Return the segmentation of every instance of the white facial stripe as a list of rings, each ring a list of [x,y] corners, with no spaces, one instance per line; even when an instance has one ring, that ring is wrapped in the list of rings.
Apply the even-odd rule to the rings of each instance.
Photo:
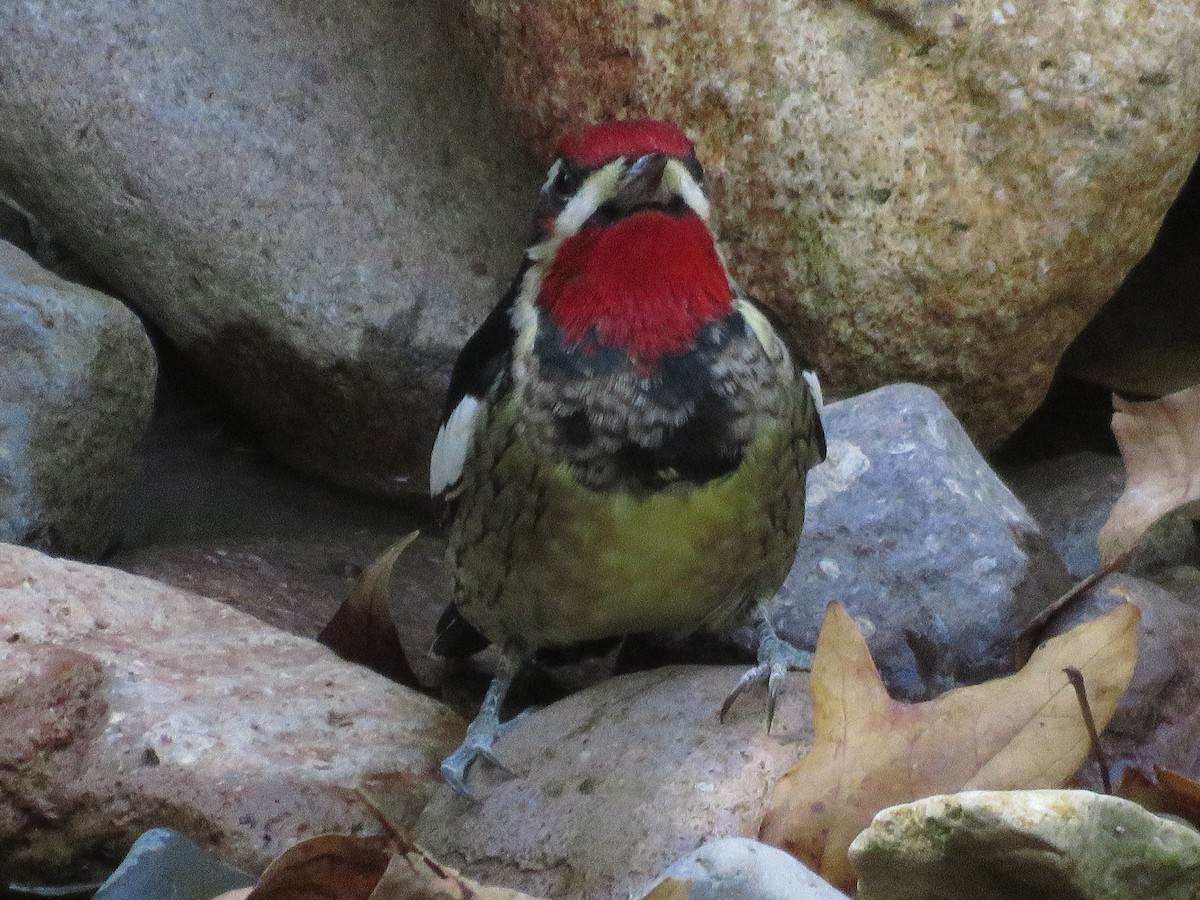
[[[710,214],[710,206],[702,189],[684,165],[679,160],[671,159],[667,163],[663,176],[663,184],[668,193],[674,193],[680,196],[684,201],[703,221],[708,222]]]
[[[737,299],[735,303],[735,307],[749,326],[759,343],[771,358],[779,358],[786,350],[767,317],[750,303]]]
[[[546,179],[542,186],[541,192],[545,192],[549,189],[556,179],[561,169],[563,164],[561,159],[557,159],[550,168]]]
[[[626,162],[624,158],[617,158],[589,176],[584,183],[563,209],[555,223],[554,237],[560,240],[576,234],[604,202],[612,198],[625,169]]]
[[[527,270],[518,295],[512,309],[510,317],[516,336],[514,351],[515,358],[518,362],[528,359],[533,353],[538,324],[538,315],[535,301],[541,289],[543,264],[539,262]]]

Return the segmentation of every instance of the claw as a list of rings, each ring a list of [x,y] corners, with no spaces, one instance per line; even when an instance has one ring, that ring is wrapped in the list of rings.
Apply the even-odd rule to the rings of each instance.
[[[469,731],[464,743],[452,754],[443,761],[440,768],[443,779],[459,796],[471,801],[478,800],[467,787],[466,779],[468,770],[477,758],[482,758],[507,776],[512,778],[513,774],[499,759],[492,750],[492,744],[495,737],[495,729],[485,730],[481,729],[473,734]]]
[[[469,727],[462,745],[442,762],[440,769],[443,779],[459,796],[472,801],[477,800],[467,787],[467,772],[477,758],[482,758],[510,778],[514,774],[495,754],[492,749],[495,738],[507,728],[499,722],[500,707],[516,674],[523,663],[523,658],[512,653],[504,653],[501,658],[494,677],[488,689],[478,714]]]
[[[762,633],[758,650],[758,664],[743,674],[722,705],[719,715],[719,721],[723,722],[729,710],[738,697],[751,685],[766,681],[768,689],[766,719],[766,729],[769,734],[773,723],[778,697],[789,669],[806,670],[811,668],[812,654],[798,649],[778,636],[770,622],[765,606],[760,605],[759,614],[762,624]]]

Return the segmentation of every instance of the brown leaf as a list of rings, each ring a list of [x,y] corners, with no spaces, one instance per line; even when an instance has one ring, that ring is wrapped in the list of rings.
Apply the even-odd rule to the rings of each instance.
[[[1200,501],[1200,385],[1153,401],[1133,402],[1114,396],[1113,428],[1126,470],[1126,486],[1096,539],[1102,564],[1110,562],[1132,548],[1145,531],[1161,517],[1188,504]]]
[[[357,579],[350,594],[318,636],[318,640],[347,660],[361,664],[397,682],[417,688],[418,683],[408,663],[390,612],[390,578],[393,567],[400,554],[417,538],[419,532],[414,531],[393,544],[372,562]]]
[[[1117,795],[1134,802],[1153,812],[1173,815],[1188,821],[1200,829],[1200,782],[1168,769],[1154,766],[1155,779],[1151,779],[1136,767],[1125,768]]]
[[[325,834],[300,842],[283,853],[270,864],[246,900],[368,900],[387,868],[390,858],[398,848],[394,839],[389,836],[359,837],[338,834]]]
[[[296,844],[272,862],[245,900],[537,900],[532,897],[509,889],[483,886],[438,863],[410,840],[397,834],[362,837],[327,833]]]
[[[1059,786],[1087,757],[1090,746],[1075,694],[1061,669],[1072,665],[1084,675],[1097,726],[1103,729],[1126,689],[1136,664],[1139,611],[1127,603],[1044,644],[1018,674],[956,690],[923,704],[903,704],[888,696],[859,629],[842,605],[830,604],[820,633],[810,679],[815,737],[811,751],[785,774],[776,788],[760,830],[760,839],[785,849],[843,890],[852,890],[856,879],[845,851],[879,809],[933,795],[969,789],[1015,789]]]

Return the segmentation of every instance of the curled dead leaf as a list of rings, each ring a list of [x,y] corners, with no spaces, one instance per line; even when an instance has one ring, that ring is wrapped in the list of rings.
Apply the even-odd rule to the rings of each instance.
[[[392,837],[383,835],[366,837],[326,833],[301,842],[288,849],[268,866],[247,900],[368,900],[387,868],[392,855],[400,848]]]
[[[397,559],[418,536],[419,532],[413,531],[390,546],[373,561],[356,580],[350,594],[318,636],[318,640],[347,660],[361,664],[399,683],[417,687],[418,682],[407,661],[390,609],[390,576]]]
[[[365,837],[337,834],[321,835],[296,844],[272,862],[245,900],[537,900],[533,897],[508,889],[481,885],[440,864],[410,840],[396,832],[383,835]]]
[[[1200,782],[1168,769],[1154,766],[1154,779],[1150,778],[1141,770],[1135,767],[1125,768],[1117,794],[1134,802],[1153,812],[1170,814],[1187,821],[1200,829]]]
[[[1098,536],[1097,542],[1102,565],[1110,563],[1132,548],[1149,527],[1165,515],[1188,505],[1200,503],[1200,385],[1152,401],[1132,402],[1114,396],[1113,428],[1126,470],[1126,485]]]
[[[1090,743],[1074,692],[1062,669],[1072,665],[1085,677],[1097,727],[1104,728],[1125,691],[1136,665],[1139,610],[1127,603],[1044,644],[1018,674],[956,690],[925,703],[905,704],[889,698],[858,627],[843,606],[831,603],[820,632],[810,680],[815,738],[811,751],[785,774],[774,791],[758,837],[793,854],[841,890],[853,890],[856,878],[846,853],[850,843],[880,809],[934,795],[973,789],[1008,789],[1057,787],[1076,770],[1089,753]]]

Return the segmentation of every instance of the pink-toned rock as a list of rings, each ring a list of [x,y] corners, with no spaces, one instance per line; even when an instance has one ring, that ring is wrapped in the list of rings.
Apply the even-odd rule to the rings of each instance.
[[[745,669],[737,666],[673,666],[610,679],[517,720],[496,743],[496,753],[517,775],[508,779],[483,764],[471,772],[471,784],[481,802],[469,803],[443,787],[419,819],[417,840],[440,860],[481,881],[507,886],[541,897],[580,900],[614,900],[637,894],[670,863],[714,838],[755,835],[775,781],[812,745],[811,716],[807,676],[795,672],[786,683],[771,735],[764,730],[765,691],[749,689],[722,725],[716,718],[723,699]]]
[[[1199,19],[1193,0],[1112,0],[1101,5],[1073,0],[1047,8],[1009,0],[883,0],[867,3],[778,2],[607,3],[600,0],[472,0],[482,41],[493,50],[514,117],[544,152],[565,128],[607,117],[648,115],[675,120],[695,138],[710,180],[718,226],[739,279],[803,328],[830,393],[843,396],[894,381],[916,381],[938,389],[975,439],[988,446],[1011,431],[1041,401],[1060,355],[1147,249],[1196,158],[1200,137]]]
[[[56,560],[26,549],[0,544],[0,712],[5,722],[0,748],[4,787],[0,794],[0,869],[10,876],[34,879],[95,876],[119,860],[138,833],[158,825],[174,826],[233,864],[256,871],[294,841],[318,832],[375,829],[378,820],[351,791],[361,781],[384,799],[401,826],[412,825],[437,783],[437,762],[462,739],[462,721],[440,704],[340,659],[314,642],[283,633],[222,604],[138,577],[100,567]]]

